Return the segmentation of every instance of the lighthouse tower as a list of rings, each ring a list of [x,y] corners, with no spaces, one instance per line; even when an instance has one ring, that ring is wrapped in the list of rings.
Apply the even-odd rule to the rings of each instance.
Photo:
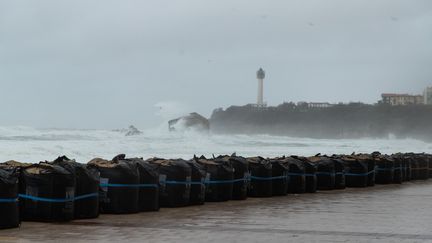
[[[260,107],[264,107],[265,105],[263,99],[263,81],[265,77],[265,73],[263,69],[261,68],[257,71],[258,87],[257,102],[257,106]]]

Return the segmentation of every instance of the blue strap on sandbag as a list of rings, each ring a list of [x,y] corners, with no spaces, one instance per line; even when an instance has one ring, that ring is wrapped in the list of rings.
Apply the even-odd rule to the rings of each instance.
[[[174,181],[170,180],[168,181],[164,181],[165,184],[178,184],[182,185],[187,184],[196,184],[200,185],[204,184],[208,185],[209,184],[226,184],[242,182],[253,180],[258,180],[263,181],[268,180],[272,180],[287,179],[287,176],[283,175],[285,176],[267,177],[263,177],[251,176],[237,179],[227,180],[206,180],[203,182],[199,182],[189,181],[191,182],[185,181]]]
[[[364,173],[349,173],[345,172],[345,174],[344,172],[345,176],[367,176],[375,172],[375,170],[371,170],[371,171]]]
[[[169,180],[165,180],[167,181],[162,181],[164,185],[165,184],[172,184],[177,185],[175,184],[182,185],[186,185],[199,184],[203,184],[203,182],[199,182],[185,181],[181,181]]]
[[[249,181],[250,179],[248,176],[247,178],[243,178],[228,180],[207,180],[203,183],[206,184],[226,184],[242,182]]]
[[[287,179],[288,177],[287,175],[283,175],[283,176],[265,177],[260,177],[254,176],[250,176],[250,179],[253,180],[263,181],[274,180]]]
[[[18,198],[0,198],[0,203],[11,203],[18,202]]]
[[[393,167],[389,168],[381,168],[377,167],[376,169],[375,167],[375,171],[394,171],[395,169]]]
[[[291,172],[287,173],[288,178],[290,176],[301,176],[312,177],[317,175],[314,173],[296,173]]]
[[[103,187],[117,187],[115,188],[123,187],[138,188],[142,188],[149,187],[158,188],[158,184],[125,184],[107,183],[102,183],[98,186]]]
[[[227,184],[240,182],[245,181],[249,181],[249,178],[239,178],[241,179],[223,180],[206,180],[202,182],[200,181],[175,181],[173,180],[163,181],[164,184],[172,184],[177,185],[175,184],[182,185],[188,184],[192,185],[196,185],[215,184]]]
[[[355,173],[339,172],[335,173],[329,172],[317,172],[316,175],[337,175],[354,176],[368,176],[370,174],[376,172],[373,170],[365,173]]]
[[[62,203],[71,202],[88,198],[94,197],[98,197],[100,195],[97,193],[88,193],[90,194],[86,194],[78,196],[71,198],[47,198],[34,196],[23,194],[18,194],[19,198],[28,199],[34,201],[48,202],[55,203]]]
[[[90,194],[79,195],[81,196],[76,196],[72,199],[74,199],[74,201],[90,198],[95,197],[99,197],[99,193],[88,193]]]
[[[330,176],[334,176],[337,174],[334,172],[317,172],[315,173],[317,176],[320,175]]]
[[[310,176],[308,177],[319,175],[337,175],[354,176],[366,176],[370,174],[375,172],[375,170],[373,170],[366,173],[353,173],[339,172],[335,173],[329,172],[316,172],[315,174],[309,173],[288,173],[288,176]]]

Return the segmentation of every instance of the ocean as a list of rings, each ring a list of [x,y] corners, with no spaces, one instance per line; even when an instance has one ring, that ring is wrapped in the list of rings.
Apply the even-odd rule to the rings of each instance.
[[[143,134],[132,136],[125,136],[125,131],[54,129],[40,129],[19,126],[9,127],[0,127],[0,162],[11,160],[34,163],[47,160],[53,160],[59,156],[64,155],[79,162],[85,163],[96,157],[110,159],[118,154],[123,153],[130,157],[140,157],[147,158],[154,157],[191,159],[194,155],[204,155],[208,157],[215,155],[236,153],[242,156],[257,156],[270,157],[286,155],[299,155],[308,156],[318,154],[350,154],[354,152],[370,153],[374,151],[379,151],[383,153],[410,152],[423,152],[432,153],[432,144],[412,139],[396,139],[392,138],[384,139],[317,139],[262,135],[230,135],[206,134],[192,131],[174,132],[168,132],[165,125],[158,128],[143,130]]]

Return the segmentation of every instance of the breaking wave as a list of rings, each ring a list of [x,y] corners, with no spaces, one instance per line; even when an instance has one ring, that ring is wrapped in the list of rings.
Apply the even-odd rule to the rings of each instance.
[[[239,155],[246,156],[253,156],[258,155],[266,157],[296,154],[301,155],[313,155],[317,153],[325,154],[380,151],[385,153],[408,152],[432,152],[432,144],[412,139],[321,139],[299,138],[264,135],[222,135],[202,133],[195,131],[169,132],[166,125],[161,126],[154,129],[143,130],[142,134],[134,136],[125,136],[123,132],[104,130],[40,129],[19,126],[13,127],[0,127],[0,162],[13,159],[28,162],[35,162],[53,159],[60,155],[65,155],[84,163],[95,157],[111,158],[120,153],[125,153],[129,156],[134,156],[147,158],[152,157],[182,158],[189,159],[195,154],[208,156],[222,154],[230,154],[235,152]]]

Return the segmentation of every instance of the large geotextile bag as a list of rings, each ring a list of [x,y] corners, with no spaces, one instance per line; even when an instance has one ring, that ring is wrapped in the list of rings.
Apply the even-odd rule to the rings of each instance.
[[[395,158],[390,156],[391,157],[385,156],[388,158],[393,161],[394,170],[393,179],[393,183],[401,184],[404,180],[403,178],[404,176],[404,170],[403,165],[401,161]]]
[[[345,166],[342,160],[334,158],[329,158],[334,162],[335,170],[335,189],[344,189],[346,188],[345,179]]]
[[[269,159],[272,165],[272,195],[275,196],[282,196],[287,195],[288,185],[288,176],[289,168],[288,164],[284,162],[284,158],[272,158],[274,159]]]
[[[316,165],[310,162],[308,158],[299,156],[291,156],[291,157],[295,158],[301,162],[303,166],[305,175],[305,184],[306,182],[305,188],[305,192],[313,193],[317,191],[317,184]],[[290,172],[290,174],[294,174],[292,173]]]
[[[165,207],[176,207],[185,206],[189,205],[191,185],[191,169],[187,162],[181,159],[164,159],[154,158],[146,160],[146,161],[158,167],[159,175],[159,198],[160,206]]]
[[[297,194],[306,192],[306,180],[309,180],[311,192],[316,191],[316,168],[309,163],[304,163],[300,157],[294,156],[285,158],[285,162],[288,163],[289,169],[289,176],[288,193],[292,193]],[[309,167],[307,173],[305,166]]]
[[[244,158],[235,154],[230,155],[232,156],[220,156],[215,159],[218,160],[226,160],[230,162],[234,170],[233,182],[232,199],[235,200],[243,200],[247,199],[250,175],[249,174],[249,165],[248,161]]]
[[[399,162],[401,167],[401,176],[402,182],[409,180],[408,175],[408,170],[410,167],[408,165],[409,162],[401,155],[397,154],[393,154],[392,157],[394,160]]]
[[[429,174],[429,178],[432,178],[432,156],[431,154],[427,154],[428,162],[428,168]]]
[[[403,154],[398,153],[398,154],[391,155],[394,160],[398,160],[400,162],[402,169],[402,181],[410,181],[411,179],[411,162],[409,158]]]
[[[393,154],[389,156],[394,162],[395,170],[394,174],[394,178],[393,178],[395,182],[399,181],[402,182],[406,181],[406,161],[403,157],[403,154],[397,153],[399,154]]]
[[[5,169],[0,166],[0,229],[18,227],[20,224],[19,208],[18,201],[18,194],[19,186],[18,181],[19,175],[19,171],[15,169]]]
[[[368,181],[367,185],[370,186],[374,186],[375,184],[376,172],[375,170],[376,166],[376,162],[374,158],[370,157],[366,158],[366,160],[365,158],[368,169]]]
[[[409,181],[413,180],[412,175],[413,170],[412,172],[412,170],[413,166],[411,162],[411,159],[409,157],[405,156],[403,156],[403,160],[405,161],[406,165],[406,181]]]
[[[373,186],[375,185],[375,181],[376,175],[378,170],[377,169],[376,164],[378,160],[375,155],[379,153],[375,151],[375,154],[354,154],[350,156],[346,156],[349,158],[350,157],[358,161],[361,165],[360,167],[366,166],[367,170],[367,186]]]
[[[20,186],[20,211],[24,221],[66,221],[74,219],[75,178],[73,174],[60,166],[44,163],[40,163],[25,168],[22,171]]]
[[[395,172],[394,164],[394,160],[380,154],[378,155],[374,155],[374,158],[376,162],[376,175],[375,180],[376,184],[389,184],[393,183],[394,179],[394,170]]]
[[[234,170],[229,160],[215,159],[206,159],[203,155],[199,158],[194,157],[194,161],[201,165],[204,170],[206,174],[205,180],[206,186],[206,191],[205,200],[217,202],[230,200],[232,199],[233,187]]]
[[[415,157],[413,153],[406,153],[404,156],[406,160],[407,160],[410,165],[411,169],[411,175],[410,179],[413,180],[419,180],[420,178],[420,172],[421,166],[419,160]]]
[[[340,160],[343,161],[345,168],[345,183],[346,187],[367,187],[368,185],[369,176],[368,165],[367,161],[356,157],[357,156],[353,155],[351,156],[344,156],[340,157]]]
[[[74,203],[74,218],[77,219],[95,218],[99,216],[99,200],[98,196],[99,186],[99,172],[93,170],[89,170],[86,164],[79,163],[74,160],[69,160],[66,156],[62,156],[49,163],[62,167],[73,174],[76,180]]]
[[[317,180],[317,174],[316,176],[317,171],[316,166],[312,163],[311,163],[307,160],[305,160],[301,163],[303,163],[305,174],[305,192],[308,193],[315,193],[317,190],[318,181]]]
[[[272,189],[273,181],[272,174],[273,174],[271,162],[261,157],[249,157],[247,159],[249,163],[250,176],[251,180],[250,181],[250,185],[248,195],[252,197],[271,197],[273,194]]]
[[[418,161],[419,166],[418,171],[418,179],[421,180],[427,180],[429,177],[429,161],[427,156],[423,153],[421,154],[414,154],[414,156],[413,156],[417,162]]]
[[[204,204],[205,200],[206,189],[205,182],[206,173],[204,169],[201,165],[196,162],[192,160],[188,161],[186,161],[189,166],[190,166],[191,170],[191,187],[189,204],[192,205],[200,205]]]
[[[139,176],[137,167],[135,164],[131,164],[119,161],[110,161],[98,158],[96,158],[87,163],[89,169],[98,171],[100,175],[99,196],[100,213],[119,214],[135,213],[140,211],[138,205],[139,199]]]
[[[0,164],[0,168],[1,168],[8,171],[14,171],[18,173],[18,193],[20,189],[21,190],[23,180],[21,179],[22,175],[22,170],[32,165],[31,163],[26,163],[20,162],[13,160],[9,160],[9,161],[1,163]],[[23,214],[21,213],[19,214],[20,220],[21,222],[23,218]]]
[[[157,166],[151,164],[145,161],[141,158],[125,158],[125,154],[122,154],[117,156],[113,159],[114,161],[128,163],[137,167],[139,176],[139,185],[137,185],[139,189],[139,195],[138,206],[140,211],[158,211],[160,207],[159,204],[159,175]]]
[[[331,190],[335,189],[335,180],[336,175],[334,161],[329,158],[318,156],[314,156],[312,157],[308,157],[307,160],[315,165],[317,169],[316,173],[317,179],[317,189],[320,190]]]

